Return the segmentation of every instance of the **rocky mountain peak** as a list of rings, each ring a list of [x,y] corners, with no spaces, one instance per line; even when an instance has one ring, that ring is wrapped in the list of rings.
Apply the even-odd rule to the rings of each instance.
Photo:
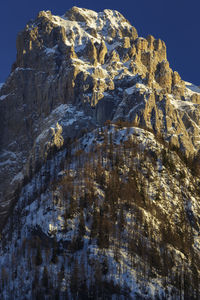
[[[104,299],[198,299],[199,292],[200,248],[199,230],[200,198],[199,194],[200,178],[199,172],[200,156],[200,88],[182,79],[178,72],[171,69],[164,41],[151,36],[138,37],[137,30],[117,11],[107,9],[99,13],[86,9],[73,7],[62,16],[55,16],[49,11],[41,11],[34,21],[30,21],[17,37],[17,56],[11,73],[5,83],[0,85],[0,218],[1,237],[0,242],[1,269],[0,292],[2,299],[10,299],[10,294],[16,299],[42,299],[96,299],[100,297]]]
[[[138,37],[136,29],[118,12],[113,10],[105,10],[99,13],[77,7],[73,7],[61,17],[53,16],[50,11],[43,11],[39,13],[35,21],[29,23],[24,30],[18,35],[17,42],[17,60],[12,69],[18,68],[32,68],[39,71],[46,72],[53,75],[66,66],[79,65],[85,68],[87,63],[95,68],[98,64],[103,65],[107,63],[105,70],[119,68],[119,64],[114,63],[117,56],[114,59],[113,54],[119,55],[119,62],[123,64],[129,62],[128,70],[132,75],[139,74],[142,79],[146,79],[146,84],[156,88],[160,87],[169,93],[173,92],[177,95],[183,96],[184,92],[184,84],[179,76],[172,71],[167,62],[166,51],[166,47],[164,42],[149,35],[146,39]],[[97,99],[91,103],[98,101],[99,95]],[[125,68],[122,65],[123,73]]]
[[[59,148],[70,138],[78,137],[84,130],[89,130],[103,124],[107,120],[116,121],[120,119],[152,131],[163,138],[167,142],[178,148],[187,156],[194,155],[199,151],[200,143],[199,112],[198,108],[200,103],[200,89],[189,83],[185,83],[177,72],[172,70],[167,59],[165,43],[159,39],[155,39],[151,34],[146,38],[138,37],[137,31],[119,12],[112,10],[105,10],[99,13],[83,8],[73,7],[62,16],[55,16],[49,11],[41,11],[34,21],[30,21],[17,37],[17,56],[10,75],[0,90],[0,116],[2,121],[0,125],[1,159],[3,165],[1,169],[2,196],[0,203],[8,198],[7,203],[2,210],[2,215],[9,209],[13,191],[19,182],[12,179],[21,171],[24,177],[36,169],[55,147]],[[58,130],[60,144],[55,137],[51,128],[57,128],[62,126],[62,130]],[[5,181],[11,183],[8,189]],[[4,165],[5,158],[8,163]]]
[[[30,67],[33,64],[36,68],[36,55],[47,54],[61,55],[66,59],[80,57],[81,53],[87,45],[91,43],[95,45],[93,56],[98,54],[100,62],[102,62],[101,55],[102,42],[106,42],[110,45],[117,41],[121,41],[125,36],[131,38],[133,42],[137,37],[137,31],[121,14],[116,11],[108,10],[98,13],[85,9],[74,7],[66,12],[64,16],[60,17],[52,15],[50,11],[41,11],[38,15],[35,21],[28,24],[25,29],[18,35],[17,44],[17,60],[14,67],[23,67],[27,65]],[[43,69],[42,65],[38,66],[38,68]],[[34,55],[32,56],[33,51]]]

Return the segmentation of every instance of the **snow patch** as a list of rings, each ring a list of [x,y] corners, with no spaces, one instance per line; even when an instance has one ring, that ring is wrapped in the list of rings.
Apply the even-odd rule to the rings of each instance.
[[[1,101],[5,100],[8,96],[9,94],[5,95],[3,95],[0,97],[0,101]]]
[[[0,162],[0,166],[2,167],[7,165],[11,165],[15,163],[15,162],[9,159],[5,160],[7,161]]]
[[[24,176],[22,172],[19,172],[18,174],[14,176],[13,181],[12,179],[11,184],[16,183],[14,182],[19,182],[23,180]]]
[[[181,110],[185,110],[186,107],[193,108],[195,109],[195,104],[189,101],[176,100],[173,96],[169,95],[170,101],[173,106],[177,109]]]
[[[46,48],[45,51],[46,55],[50,55],[55,54],[57,48],[57,44],[55,47],[51,48]]]
[[[129,88],[125,89],[125,94],[128,95],[132,95],[134,93],[139,91],[146,92],[150,91],[151,90],[144,85],[145,84],[138,83],[133,86]]]
[[[185,81],[186,89],[187,87],[188,91],[189,89],[192,94],[194,93],[196,93],[200,94],[200,88],[193,84],[189,82]]]

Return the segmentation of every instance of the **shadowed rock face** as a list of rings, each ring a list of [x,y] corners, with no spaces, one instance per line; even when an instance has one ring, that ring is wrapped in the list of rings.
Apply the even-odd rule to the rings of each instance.
[[[36,166],[45,160],[52,148],[60,149],[65,144],[68,138],[80,135],[82,130],[89,130],[109,119],[113,120],[124,119],[153,130],[156,134],[160,134],[167,140],[179,147],[187,155],[195,153],[199,148],[199,116],[200,92],[198,88],[194,91],[182,81],[178,73],[172,71],[167,60],[165,43],[149,35],[146,39],[138,37],[136,29],[117,11],[108,10],[98,13],[85,9],[73,7],[62,17],[54,16],[48,11],[41,11],[33,22],[28,23],[23,31],[18,34],[17,41],[17,56],[12,68],[12,72],[0,90],[0,202],[0,226],[3,224],[13,201],[18,198],[13,195],[16,188],[22,183],[24,176],[29,176],[35,170]]]

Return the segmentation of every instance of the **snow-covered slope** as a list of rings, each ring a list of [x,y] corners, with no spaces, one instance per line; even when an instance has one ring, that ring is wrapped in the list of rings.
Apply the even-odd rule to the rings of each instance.
[[[200,88],[193,84],[189,82],[185,82],[186,86],[186,88],[190,90],[191,92],[195,93],[200,94]]]
[[[189,258],[191,254],[197,259],[200,247],[198,218],[199,212],[197,187],[200,180],[192,175],[190,171],[175,152],[166,150],[164,145],[154,138],[153,134],[139,128],[111,125],[87,134],[71,145],[67,156],[64,149],[46,163],[23,188],[17,205],[5,229],[3,239],[7,236],[9,240],[1,250],[1,264],[7,277],[3,281],[6,288],[2,295],[6,298],[14,290],[13,296],[20,299],[21,295],[32,299],[36,293],[54,296],[57,289],[60,299],[67,297],[74,300],[76,293],[81,300],[86,293],[90,299],[95,292],[105,297],[118,297],[122,299],[140,297],[145,297],[161,299],[167,295],[169,300],[179,296],[180,288],[174,274],[191,278],[189,291],[183,288],[182,295],[190,295],[195,292],[193,266]],[[23,273],[22,279],[19,274],[13,278],[11,268],[15,274]],[[172,260],[171,267],[166,265],[166,260]],[[112,289],[106,290],[106,281]],[[39,196],[35,195],[35,190],[40,191]],[[35,280],[42,284],[34,285]],[[85,292],[81,287],[84,282]],[[47,276],[47,284],[43,278]],[[93,290],[93,283],[97,291]],[[180,272],[180,266],[184,271]],[[34,278],[37,271],[37,279]]]

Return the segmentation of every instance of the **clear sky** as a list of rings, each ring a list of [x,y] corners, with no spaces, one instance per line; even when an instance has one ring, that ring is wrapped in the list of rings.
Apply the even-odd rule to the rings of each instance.
[[[168,59],[173,70],[178,71],[184,80],[192,82],[200,86],[200,0],[119,0],[89,0],[85,1],[81,0],[26,0],[0,0],[0,82],[4,82],[10,71],[12,63],[15,61],[16,52],[16,48],[15,44],[17,33],[24,28],[26,24],[30,19],[34,19],[39,11],[44,10],[51,10],[53,14],[62,15],[72,6],[76,6],[93,9],[97,11],[101,11],[106,8],[117,10],[123,14],[138,31],[139,35],[145,37],[149,34],[153,35],[164,40],[167,46]]]

